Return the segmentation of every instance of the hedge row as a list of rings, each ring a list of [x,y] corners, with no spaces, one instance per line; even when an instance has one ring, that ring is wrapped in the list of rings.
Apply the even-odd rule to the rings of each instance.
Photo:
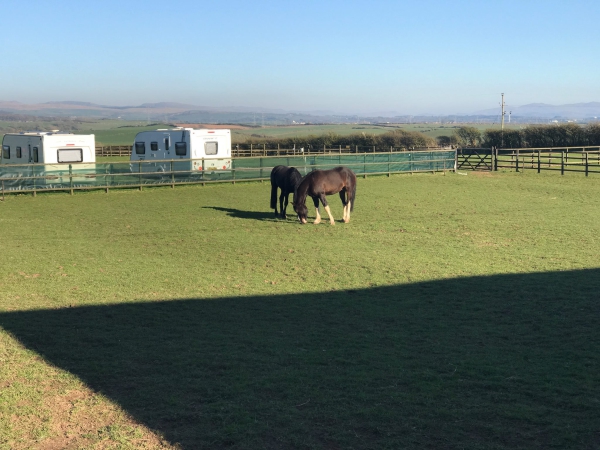
[[[470,136],[470,140],[460,139],[461,129],[457,130],[458,145],[479,145],[485,147],[512,148],[533,148],[556,147],[593,146],[600,145],[600,124],[589,124],[584,127],[570,122],[569,124],[544,125],[530,125],[520,129],[507,129],[503,131],[495,129],[489,129],[481,133],[472,127],[462,127],[462,135]]]
[[[242,142],[233,143],[241,148],[246,148],[251,145],[260,148],[264,146],[268,149],[287,148],[321,148],[325,147],[330,148],[340,146],[344,147],[349,146],[388,148],[390,147],[412,149],[410,148],[431,147],[438,145],[436,140],[419,132],[412,132],[401,130],[396,130],[378,135],[364,133],[360,133],[342,136],[335,133],[329,133],[318,136],[314,135],[303,137],[273,138],[257,138],[251,137]]]

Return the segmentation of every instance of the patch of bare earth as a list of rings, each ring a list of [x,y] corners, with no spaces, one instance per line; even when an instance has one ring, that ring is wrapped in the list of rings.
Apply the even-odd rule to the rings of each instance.
[[[176,124],[176,126],[180,127],[189,128],[212,129],[248,129],[250,128],[245,126],[239,125],[217,124],[180,124]]]
[[[494,174],[490,171],[484,171],[474,170],[472,171],[468,171],[469,175],[471,175],[479,177],[492,177],[493,175]]]
[[[91,448],[100,449],[122,448],[125,442],[129,448],[144,449],[170,449],[174,448],[145,426],[136,422],[119,408],[101,396],[83,387],[60,392],[61,386],[43,386],[46,392],[43,403],[37,413],[23,417],[12,416],[12,425],[30,431],[21,435],[17,442],[11,442],[11,449],[19,450],[23,449],[52,450]]]
[[[135,448],[150,449],[163,449],[171,447],[162,441],[160,437],[144,426],[136,422],[116,406],[108,402],[100,396],[86,389],[81,389],[47,397],[46,405],[52,411],[51,434],[55,436],[37,447],[41,450],[50,450],[56,448],[75,448],[89,447],[92,443],[94,448],[111,448],[122,445],[114,439],[115,435],[126,441]],[[53,446],[60,443],[59,447]]]

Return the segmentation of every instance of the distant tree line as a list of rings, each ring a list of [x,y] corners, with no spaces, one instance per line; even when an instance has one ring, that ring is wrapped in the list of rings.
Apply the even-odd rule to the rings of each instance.
[[[399,129],[381,134],[359,133],[347,135],[340,135],[332,132],[321,135],[312,135],[304,137],[295,137],[277,138],[255,135],[233,143],[241,148],[251,147],[272,149],[283,148],[332,148],[340,146],[345,147],[374,147],[380,151],[392,147],[396,149],[410,149],[434,147],[479,147],[520,148],[585,146],[600,145],[600,124],[596,123],[583,126],[570,123],[568,124],[542,125],[530,125],[520,129],[507,129],[503,131],[496,129],[487,129],[482,131],[474,127],[468,126],[459,127],[449,136],[430,137],[420,132],[407,131]]]
[[[520,129],[507,129],[503,131],[496,129],[487,129],[482,132],[476,128],[467,126],[458,128],[452,136],[442,136],[438,138],[438,144],[443,145],[468,146],[473,147],[523,148],[587,146],[600,145],[600,124],[596,123],[583,126],[572,123],[567,124],[541,125],[530,125]]]

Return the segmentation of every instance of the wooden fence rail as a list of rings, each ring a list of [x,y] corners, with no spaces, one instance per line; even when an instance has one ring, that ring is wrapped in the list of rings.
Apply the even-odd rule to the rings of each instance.
[[[109,156],[131,156],[131,145],[116,145],[114,146],[96,146],[96,156],[102,156],[100,157]]]
[[[578,172],[586,175],[600,173],[600,146],[587,147],[536,148],[513,148],[509,149],[487,148],[457,148],[457,170],[513,170],[518,172],[528,170],[535,170],[539,173],[543,171],[559,171],[563,175],[567,172]]]
[[[410,149],[395,147],[359,146],[355,145],[347,146],[318,147],[280,148],[275,148],[264,145],[258,146],[248,145],[232,145],[232,157],[287,156],[319,155],[330,154],[376,153],[389,152],[422,151],[440,150],[440,147],[426,148],[428,147]],[[116,145],[112,146],[96,146],[96,156],[106,157],[107,156],[129,156],[131,153],[131,145]]]
[[[539,173],[542,171],[559,171],[563,175],[567,172],[573,172],[584,173],[586,177],[590,174],[600,174],[600,148],[596,147],[580,147],[576,148],[501,149],[495,150],[494,165],[495,170],[503,169],[513,170],[517,172],[528,170],[535,170]]]

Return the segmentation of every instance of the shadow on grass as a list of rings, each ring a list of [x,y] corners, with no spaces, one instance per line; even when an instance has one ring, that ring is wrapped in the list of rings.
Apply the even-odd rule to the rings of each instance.
[[[246,211],[232,208],[228,208],[212,206],[205,206],[201,208],[208,209],[213,209],[219,211],[226,212],[228,216],[236,218],[257,220],[264,221],[274,221],[279,220],[275,217],[274,212],[254,211]]]
[[[80,377],[87,385],[111,398],[137,419],[185,449],[218,448],[598,448],[600,441],[600,269],[563,272],[464,278],[352,291],[207,300],[192,299],[4,313],[0,315],[0,325],[45,360]]]

